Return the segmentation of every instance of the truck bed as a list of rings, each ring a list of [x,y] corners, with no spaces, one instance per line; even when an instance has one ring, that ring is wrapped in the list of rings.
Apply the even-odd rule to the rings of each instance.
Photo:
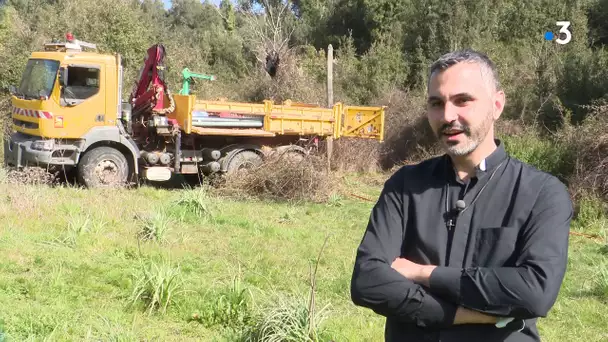
[[[173,95],[175,102],[175,110],[167,116],[177,120],[184,133],[206,135],[271,137],[279,135],[302,135],[326,137],[331,135],[336,139],[342,137],[353,137],[373,139],[383,141],[384,129],[384,107],[348,106],[338,103],[331,108],[326,108],[302,104],[295,104],[288,102],[279,105],[267,100],[262,103],[248,103],[238,102],[197,100],[195,95]]]

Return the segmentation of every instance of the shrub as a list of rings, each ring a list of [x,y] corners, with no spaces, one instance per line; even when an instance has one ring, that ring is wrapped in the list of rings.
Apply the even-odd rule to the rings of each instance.
[[[199,322],[208,327],[212,327],[216,325],[237,330],[243,329],[250,324],[252,318],[251,305],[252,298],[250,289],[243,283],[241,279],[235,276],[231,284],[222,289],[219,293],[215,294],[213,300],[201,313],[197,313],[192,316],[191,320]]]
[[[608,201],[608,103],[602,103],[590,106],[590,115],[585,119],[581,125],[575,126],[568,125],[558,133],[555,144],[564,145],[569,145],[573,162],[573,169],[568,181],[573,197],[578,198],[588,192],[601,198]]]
[[[138,233],[138,237],[143,240],[149,240],[157,242],[162,244],[167,241],[168,234],[171,228],[171,219],[164,211],[160,210],[138,218],[140,219],[142,225],[140,230]]]
[[[387,106],[385,121],[385,140],[380,147],[379,156],[379,163],[383,169],[390,169],[394,166],[409,162],[415,162],[433,155],[440,153],[436,140],[428,123],[425,113],[425,96],[422,92],[413,90],[406,92],[398,90],[394,90],[385,96],[380,102],[381,105]]]
[[[375,140],[368,140],[348,138],[342,138],[335,141],[331,161],[331,166],[332,170],[351,172],[377,172],[380,168],[380,150],[381,144]]]
[[[246,194],[261,199],[322,202],[328,199],[337,185],[332,176],[327,171],[327,165],[325,159],[312,155],[301,157],[291,158],[286,154],[274,154],[266,157],[261,165],[253,169],[245,170],[226,176],[226,182],[222,192],[229,194],[234,193],[239,196]]]
[[[507,135],[501,134],[500,137],[503,141],[507,152],[512,156],[541,170],[553,174],[563,181],[567,181],[573,170],[572,154],[571,147],[567,144],[556,144],[553,137],[543,138],[534,128],[528,127],[521,134],[515,135]]]
[[[272,305],[267,306],[261,311],[256,323],[243,340],[249,342],[256,342],[260,341],[271,342],[315,342],[320,340],[324,340],[325,332],[322,328],[323,323],[327,317],[327,307],[322,308],[311,315],[308,300],[302,297],[277,296]]]
[[[171,265],[165,261],[158,263],[146,260],[140,263],[138,271],[134,275],[134,284],[131,296],[131,305],[135,305],[141,301],[145,306],[146,311],[150,314],[157,312],[165,313],[169,305],[173,302],[175,295],[177,295],[182,285],[180,277],[180,269]]]

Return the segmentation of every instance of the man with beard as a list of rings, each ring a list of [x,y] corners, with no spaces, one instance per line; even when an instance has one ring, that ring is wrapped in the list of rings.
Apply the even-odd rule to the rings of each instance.
[[[357,252],[351,286],[352,302],[386,317],[385,341],[540,341],[536,324],[538,317],[545,317],[555,302],[565,273],[567,263],[569,226],[573,213],[572,204],[566,188],[556,177],[536,169],[508,155],[501,141],[494,137],[494,124],[503,111],[506,96],[501,89],[493,62],[484,54],[469,50],[447,53],[431,65],[429,78],[427,118],[446,154],[416,164],[402,167],[387,180],[380,196],[371,213],[368,225]]]

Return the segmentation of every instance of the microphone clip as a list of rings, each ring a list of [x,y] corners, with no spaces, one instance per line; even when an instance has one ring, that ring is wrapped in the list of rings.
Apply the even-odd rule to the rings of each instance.
[[[463,200],[459,200],[455,203],[455,207],[451,209],[447,214],[446,212],[446,226],[450,232],[454,227],[455,227],[457,218],[460,214],[466,208],[466,204]]]

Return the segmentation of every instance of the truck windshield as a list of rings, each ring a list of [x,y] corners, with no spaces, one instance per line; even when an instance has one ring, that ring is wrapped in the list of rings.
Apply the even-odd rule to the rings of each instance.
[[[16,95],[28,99],[39,98],[42,96],[48,97],[51,93],[59,67],[60,61],[39,59],[29,59],[24,71],[21,82]]]

